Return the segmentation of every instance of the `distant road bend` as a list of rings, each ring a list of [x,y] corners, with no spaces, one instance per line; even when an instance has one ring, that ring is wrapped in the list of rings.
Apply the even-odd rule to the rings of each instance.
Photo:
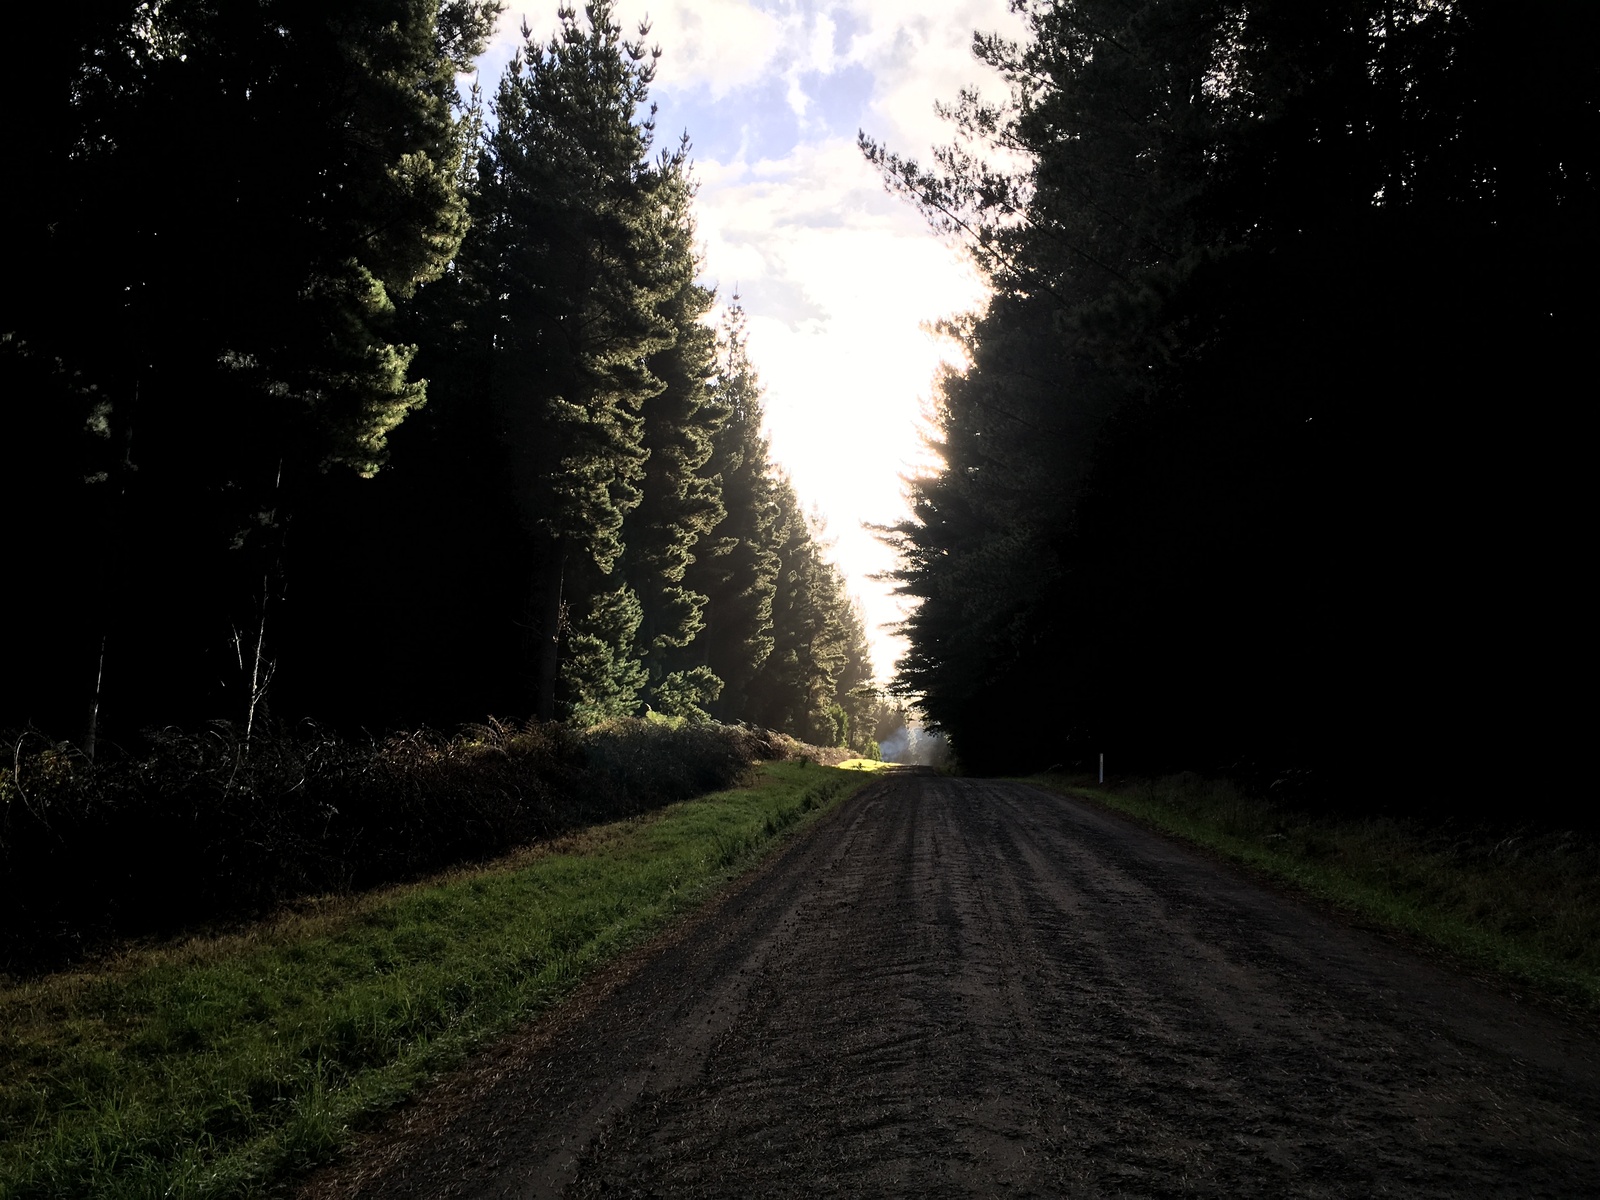
[[[1095,808],[1022,785],[905,774],[871,785],[759,873],[751,883],[611,987],[593,989],[552,1026],[534,1029],[403,1115],[308,1190],[314,1196],[1261,1196],[1600,1196],[1600,1044],[1581,1028],[1294,902]]]

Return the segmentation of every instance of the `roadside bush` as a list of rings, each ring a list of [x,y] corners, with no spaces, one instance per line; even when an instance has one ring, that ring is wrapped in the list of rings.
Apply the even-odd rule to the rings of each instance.
[[[152,730],[140,751],[91,763],[75,750],[28,733],[7,742],[13,752],[0,775],[0,968],[17,971],[54,965],[106,937],[159,933],[209,921],[254,916],[297,896],[362,889],[489,857],[578,826],[622,817],[738,784],[756,759],[796,757],[781,735],[706,722],[671,725],[624,719],[581,731],[557,724],[486,722],[447,737],[428,729],[381,739],[349,740],[309,724],[243,743],[234,727],[219,723],[202,731]]]

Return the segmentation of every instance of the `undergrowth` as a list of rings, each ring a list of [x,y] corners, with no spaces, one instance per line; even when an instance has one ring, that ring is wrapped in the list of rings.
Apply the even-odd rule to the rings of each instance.
[[[238,933],[133,950],[99,967],[15,981],[0,992],[0,1197],[208,1197],[253,1195],[328,1155],[364,1122],[400,1101],[426,1077],[559,998],[588,971],[690,909],[773,846],[781,835],[869,781],[866,774],[788,762],[764,765],[758,785],[676,804],[650,816],[599,826],[497,863],[361,896],[325,898]]]
[[[297,896],[358,891],[493,856],[573,828],[631,815],[737,784],[756,760],[791,758],[805,749],[783,736],[710,723],[669,725],[625,719],[582,730],[555,723],[475,724],[450,737],[426,730],[384,738],[347,739],[309,724],[245,743],[232,726],[153,731],[139,750],[90,762],[74,748],[18,734],[0,766],[0,971],[52,969],[118,937],[169,933],[208,922],[254,918]]]
[[[1382,926],[1410,934],[1541,993],[1592,1012],[1600,1012],[1600,839],[1585,831],[1522,827],[1507,822],[1497,826],[1431,820],[1303,812],[1244,794],[1230,782],[1185,774],[1113,787],[1097,787],[1084,778],[1047,776],[1035,781],[1091,799],[1270,874]]]

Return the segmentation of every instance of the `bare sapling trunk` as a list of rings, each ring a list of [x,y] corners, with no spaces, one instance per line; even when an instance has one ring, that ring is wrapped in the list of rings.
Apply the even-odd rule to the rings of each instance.
[[[274,595],[274,578],[278,577],[277,597],[282,599],[282,535],[277,523],[278,512],[275,507],[267,516],[267,522],[273,531],[275,543],[267,565],[262,570],[258,607],[253,615],[255,628],[248,651],[249,660],[245,709],[244,753],[248,754],[256,721],[259,715],[264,715],[266,697],[278,662],[266,653],[269,613]],[[246,676],[246,646],[238,627],[234,625],[232,633],[236,660],[241,677]],[[283,464],[280,458],[274,485],[274,493],[281,497]]]
[[[276,660],[267,660],[265,652],[268,608],[271,592],[269,575],[263,574],[261,601],[251,668],[247,708],[245,736],[245,747],[248,752],[257,714],[264,702],[267,690],[276,667]]]
[[[100,551],[99,590],[101,636],[97,655],[96,676],[88,718],[82,742],[82,752],[92,764],[96,755],[111,618],[109,597],[113,580],[121,575],[123,547],[122,527],[126,511],[129,478],[134,468],[132,462],[133,423],[130,415],[123,423],[120,459],[115,468],[116,491],[104,518],[105,544]],[[131,410],[137,411],[140,390],[139,381],[134,380]],[[105,436],[111,435],[108,421]]]
[[[85,757],[92,763],[95,758],[97,744],[98,724],[103,688],[105,659],[108,636],[102,632],[98,656],[96,679],[90,711],[82,746]]]
[[[232,627],[232,642],[239,674],[247,680],[244,738],[234,768],[235,775],[244,757],[248,756],[257,716],[264,713],[266,696],[277,665],[276,660],[267,656],[267,635],[269,607],[272,596],[272,581],[270,572],[263,572],[259,607],[256,613],[253,634],[242,634],[237,624]]]

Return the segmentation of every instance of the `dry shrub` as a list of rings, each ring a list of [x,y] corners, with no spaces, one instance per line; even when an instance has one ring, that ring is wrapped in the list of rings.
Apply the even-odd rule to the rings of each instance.
[[[856,751],[846,747],[822,747],[802,742],[786,734],[765,730],[758,733],[769,752],[763,754],[761,758],[779,761],[808,761],[825,765],[834,766],[858,756]]]
[[[739,783],[757,759],[789,756],[778,735],[712,723],[667,726],[628,719],[581,731],[559,724],[489,721],[448,737],[427,729],[380,739],[346,739],[309,723],[243,744],[234,727],[219,723],[200,731],[152,730],[140,751],[93,764],[73,749],[30,734],[10,739],[0,784],[0,969],[18,971],[54,965],[107,938],[166,932],[195,924],[256,916],[293,897],[366,888],[489,857],[577,826],[626,816]]]

